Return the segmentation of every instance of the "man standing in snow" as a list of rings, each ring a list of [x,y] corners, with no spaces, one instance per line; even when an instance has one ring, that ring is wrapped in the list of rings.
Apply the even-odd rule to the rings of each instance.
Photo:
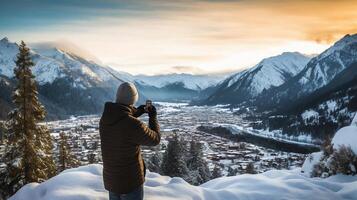
[[[105,189],[109,190],[109,200],[143,200],[143,185],[145,178],[145,165],[141,155],[140,145],[154,146],[159,144],[160,140],[160,134],[156,110],[155,106],[146,107],[142,105],[137,108],[133,106],[138,100],[138,93],[134,84],[125,82],[118,87],[115,103],[107,102],[105,105],[104,111],[100,120],[99,131],[100,129],[101,144],[103,163],[103,176]],[[136,118],[147,112],[149,116],[149,127]]]

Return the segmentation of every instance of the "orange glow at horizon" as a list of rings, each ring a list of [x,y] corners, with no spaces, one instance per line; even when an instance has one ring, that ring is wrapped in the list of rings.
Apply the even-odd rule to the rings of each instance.
[[[54,40],[68,40],[88,51],[104,63],[113,66],[117,69],[135,74],[145,73],[150,74],[181,72],[198,74],[203,73],[214,73],[236,71],[252,66],[264,58],[276,55],[286,51],[297,51],[307,54],[320,53],[346,34],[352,34],[357,33],[357,0],[342,0],[338,1],[326,0],[313,0],[279,1],[275,0],[227,1],[187,1],[168,2],[163,0],[158,2],[167,3],[171,9],[161,10],[139,16],[114,16],[98,17],[85,20],[75,20],[55,26],[49,26],[42,30],[31,33],[15,32],[6,33],[11,38],[18,40],[24,39],[33,42],[38,42]]]

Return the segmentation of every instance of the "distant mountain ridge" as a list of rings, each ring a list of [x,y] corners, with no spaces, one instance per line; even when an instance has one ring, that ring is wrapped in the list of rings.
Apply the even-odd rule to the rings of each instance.
[[[297,52],[285,52],[280,55],[266,58],[253,67],[233,75],[229,77],[216,86],[215,92],[212,93],[207,99],[203,100],[203,104],[238,104],[256,97],[264,91],[269,89],[272,87],[281,85],[292,78],[302,70],[311,58]]]
[[[155,75],[151,76],[143,75],[139,75],[135,76],[135,80],[143,85],[154,86],[158,88],[164,87],[175,83],[182,83],[185,88],[192,90],[202,90],[215,85],[219,83],[221,81],[227,76],[223,74],[221,75],[195,75],[182,73],[180,74],[173,73],[175,74]]]
[[[134,76],[125,72],[120,72],[110,67],[101,65],[70,52],[65,51],[56,47],[52,43],[47,46],[45,44],[37,45],[30,49],[32,59],[36,65],[32,69],[38,84],[39,96],[47,110],[49,119],[65,118],[71,115],[97,114],[101,112],[105,101],[113,101],[118,85],[125,81],[133,82],[139,89],[139,103],[143,103],[147,99],[151,99],[157,101],[189,101],[194,98],[198,98],[201,89],[217,82],[221,76],[214,76],[182,74],[174,74],[153,76]],[[6,38],[0,39],[0,119],[4,119],[9,111],[13,108],[11,97],[11,92],[15,85],[13,71],[15,67],[15,62],[18,51],[18,45]],[[139,79],[142,77],[144,80]]]

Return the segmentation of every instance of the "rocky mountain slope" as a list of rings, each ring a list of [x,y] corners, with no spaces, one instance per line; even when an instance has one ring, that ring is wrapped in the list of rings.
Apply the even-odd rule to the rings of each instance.
[[[296,75],[303,69],[310,59],[309,57],[296,52],[286,52],[280,55],[264,59],[255,66],[251,68],[238,73],[231,76],[215,87],[215,91],[205,100],[203,100],[203,104],[238,104],[256,97],[264,91],[269,89],[272,87],[281,85],[288,81]]]
[[[285,109],[291,107],[291,103],[298,103],[306,97],[323,88],[324,91],[330,90],[349,81],[355,77],[355,73],[357,65],[357,34],[353,35],[347,35],[337,42],[331,47],[310,61],[300,73],[290,80],[280,86],[273,88],[261,95],[258,101],[262,107],[272,108],[273,107],[284,110]],[[334,84],[330,83],[334,80]]]

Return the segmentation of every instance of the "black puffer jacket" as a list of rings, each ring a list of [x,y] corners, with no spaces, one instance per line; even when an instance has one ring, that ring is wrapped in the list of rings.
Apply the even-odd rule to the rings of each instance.
[[[125,194],[130,192],[144,183],[145,177],[145,169],[141,153],[140,145],[154,146],[159,144],[160,140],[160,134],[159,127],[156,116],[149,117],[149,127],[135,117],[136,108],[116,103],[107,102],[105,106],[103,114],[101,118],[99,127],[101,140],[101,145],[103,161],[103,176],[105,189],[118,194]]]

